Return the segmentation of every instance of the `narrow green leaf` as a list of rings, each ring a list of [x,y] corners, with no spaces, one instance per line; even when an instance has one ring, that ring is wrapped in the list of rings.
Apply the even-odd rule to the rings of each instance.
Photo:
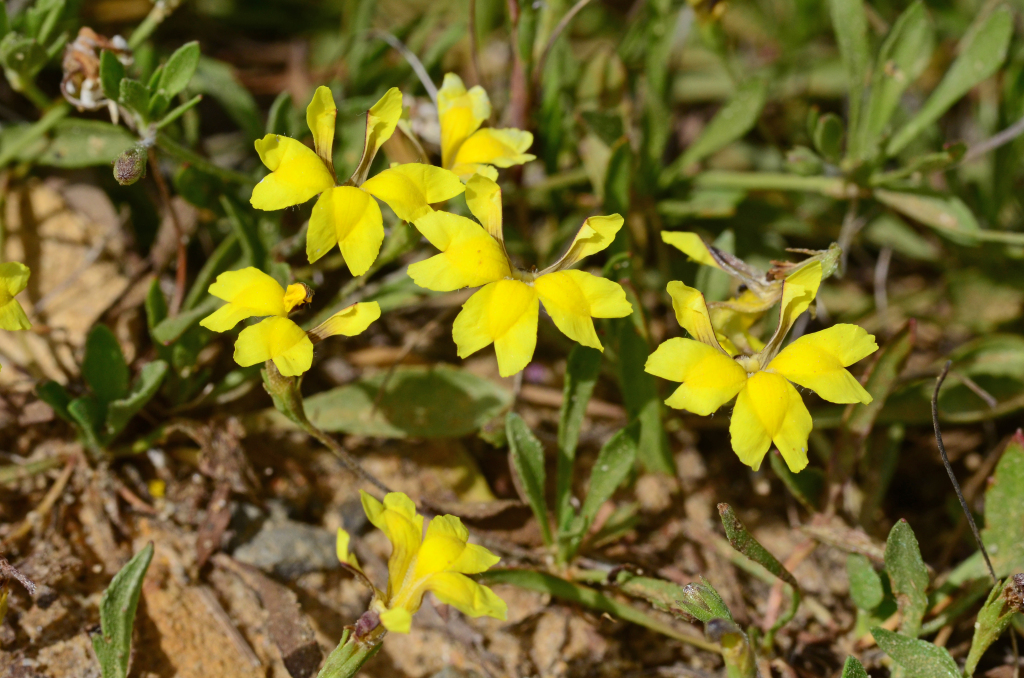
[[[869,611],[880,605],[884,597],[884,591],[882,581],[878,573],[874,569],[869,559],[861,554],[852,553],[847,556],[846,568],[849,581],[850,594],[853,601],[858,608]]]
[[[288,127],[288,117],[291,115],[293,107],[291,94],[286,91],[282,91],[273,101],[268,113],[265,131],[266,134],[286,134]]]
[[[99,324],[92,329],[87,337],[82,372],[84,379],[98,399],[105,404],[124,397],[128,393],[130,377],[129,369],[117,340],[113,333],[107,326]]]
[[[128,78],[123,78],[120,82],[119,94],[118,101],[124,106],[130,110],[135,112],[147,119],[151,94],[148,88],[140,81]]]
[[[851,656],[846,659],[841,676],[841,678],[870,678],[860,661]]]
[[[237,237],[233,233],[226,236],[216,248],[203,265],[185,297],[182,307],[185,311],[193,308],[201,301],[208,299],[208,288],[218,274],[228,269],[237,270],[253,263],[251,261],[237,260],[240,249]]]
[[[896,155],[927,127],[936,121],[957,101],[976,85],[991,76],[1005,60],[1013,30],[1013,13],[1007,6],[1001,5],[990,13],[980,15],[961,41],[959,47],[959,55],[936,88],[919,111],[891,139],[886,150],[888,156]]]
[[[545,463],[543,446],[518,414],[511,412],[506,417],[506,433],[509,444],[511,461],[519,484],[539,524],[545,544],[550,546],[554,543],[548,518],[545,496]]]
[[[755,562],[761,565],[774,575],[791,586],[795,592],[799,592],[799,587],[793,575],[766,549],[751,535],[739,520],[731,506],[726,503],[719,503],[718,508],[728,541],[736,550]]]
[[[868,404],[854,404],[844,423],[844,428],[858,438],[866,438],[871,431],[877,417],[896,384],[916,341],[916,322],[911,320],[894,336],[885,343],[875,360],[864,388],[872,397],[872,402]]]
[[[184,90],[195,73],[199,63],[200,55],[199,42],[193,41],[179,47],[171,56],[165,64],[156,87],[156,93],[163,93],[169,100]]]
[[[975,245],[979,242],[976,236],[980,228],[973,214],[964,202],[958,196],[944,197],[883,189],[875,189],[873,193],[875,198],[893,209],[932,228],[955,243],[965,245]]]
[[[206,57],[200,57],[197,70],[188,87],[188,92],[208,95],[218,102],[227,114],[241,129],[251,142],[263,135],[263,124],[260,109],[250,91],[238,81],[234,67],[227,63]],[[268,128],[272,122],[276,123],[275,111],[287,113],[288,109],[272,106],[268,120]],[[286,134],[286,128],[283,126],[266,132]],[[290,96],[283,93],[275,101],[275,105],[284,95],[290,103]]]
[[[101,55],[100,62],[100,79],[102,88],[105,96],[112,101],[118,101],[120,94],[120,82],[126,75],[125,67],[120,61],[114,53],[108,50],[104,50]]]
[[[101,633],[94,635],[91,640],[101,667],[102,678],[126,678],[129,667],[132,631],[143,580],[154,553],[154,543],[150,542],[145,548],[140,551],[117,573],[104,593],[100,603]]]
[[[901,614],[901,623],[900,630],[903,635],[914,638],[919,634],[921,623],[928,606],[927,591],[929,580],[928,572],[921,555],[917,539],[912,529],[905,519],[901,519],[893,527],[887,540],[885,551],[885,563],[892,590],[896,598]]]
[[[847,75],[849,96],[848,101],[850,130],[859,129],[860,116],[870,59],[870,51],[867,32],[867,20],[863,0],[829,0],[830,14],[842,61]],[[859,154],[855,138],[851,132],[850,145],[850,155],[856,158]]]
[[[755,78],[743,83],[729,100],[716,114],[682,156],[675,161],[665,171],[661,183],[671,183],[684,173],[690,166],[741,138],[754,127],[764,106],[767,95],[767,83],[763,80]]]
[[[75,424],[75,420],[68,411],[68,406],[71,402],[71,398],[64,387],[58,382],[50,380],[36,387],[36,393],[38,397],[52,408],[56,414],[66,421]]]
[[[146,296],[145,303],[145,308],[147,319],[147,326],[150,332],[161,322],[168,317],[168,307],[166,298],[161,289],[158,278],[154,277]]]
[[[574,459],[585,412],[600,373],[602,353],[594,349],[577,344],[571,351],[567,361],[558,431],[558,452],[555,499],[557,524],[560,532],[568,528],[574,516],[570,503],[572,486]]]
[[[1007,604],[1008,597],[1013,595],[1014,582],[1012,578],[1000,582],[993,587],[984,605],[978,614],[973,637],[964,670],[964,675],[968,678],[973,675],[978,663],[985,652],[1009,626],[1017,610],[1013,607]]]
[[[109,403],[106,419],[106,437],[108,442],[118,435],[124,428],[132,417],[156,394],[168,371],[169,367],[167,363],[162,360],[154,360],[143,367],[130,393],[124,398]]]
[[[602,447],[592,469],[589,487],[580,514],[584,522],[583,533],[587,530],[593,521],[599,509],[613,494],[634,468],[639,444],[640,422],[636,421],[618,432]]]
[[[203,97],[202,95],[197,95],[176,107],[168,113],[157,123],[156,128],[161,129],[172,123],[201,102]]]
[[[820,510],[820,502],[825,486],[825,477],[822,470],[814,467],[808,467],[798,473],[793,473],[780,455],[776,454],[769,454],[768,456],[771,467],[787,489],[808,511],[815,512]]]
[[[667,636],[710,651],[717,651],[719,646],[677,629],[629,605],[609,597],[591,588],[570,582],[550,574],[528,570],[494,569],[477,575],[477,579],[486,585],[505,583],[529,590],[545,593],[560,599],[582,605],[644,627]]]
[[[960,673],[956,663],[945,648],[938,647],[929,642],[898,634],[879,627],[871,628],[871,633],[879,646],[898,664],[906,671],[906,678],[960,678]]]
[[[618,374],[624,402],[630,421],[639,420],[641,424],[638,459],[645,471],[669,474],[675,473],[674,460],[669,446],[662,419],[662,404],[655,378],[643,369],[650,352],[648,342],[638,329],[638,323],[643,323],[639,302],[634,295],[627,293],[634,307],[634,315],[630,318],[611,320],[610,325],[617,336],[619,353]]]
[[[98,437],[103,425],[104,407],[94,395],[87,395],[72,400],[68,405],[67,410],[71,418],[78,427],[80,435],[84,443],[93,450],[99,450],[101,446]]]
[[[221,195],[220,203],[227,216],[233,232],[242,248],[243,258],[248,259],[255,267],[265,270],[267,253],[263,243],[260,239],[255,221],[241,211],[236,202],[226,195]]]
[[[715,588],[702,576],[699,583],[692,583],[682,586],[663,580],[635,575],[627,571],[621,571],[616,578],[616,582],[623,591],[632,596],[645,599],[658,609],[679,615],[682,612],[706,624],[712,619],[719,618],[733,621],[732,614]]]
[[[994,472],[985,494],[985,526],[982,532],[982,538],[989,551],[998,576],[1004,576],[1024,570],[1024,501],[1020,501],[1024,494],[1024,435],[1019,428],[1009,441]]]
[[[707,302],[725,301],[728,297],[731,287],[731,279],[728,273],[718,268],[707,266],[699,266],[695,278],[694,287],[702,292]],[[716,248],[729,254],[735,254],[735,235],[732,229],[725,229],[711,244]]]
[[[174,317],[165,319],[154,328],[151,334],[153,340],[168,345],[174,342],[193,326],[221,305],[221,300],[214,297],[209,296],[196,306]]]
[[[842,155],[842,144],[845,132],[842,121],[837,115],[829,113],[819,117],[814,131],[813,140],[816,149],[828,162],[837,163]]]

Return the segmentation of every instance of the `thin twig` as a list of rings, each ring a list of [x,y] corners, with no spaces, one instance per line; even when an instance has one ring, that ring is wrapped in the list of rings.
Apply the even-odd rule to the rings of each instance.
[[[1017,122],[986,140],[972,146],[964,155],[961,159],[958,165],[963,165],[970,162],[979,157],[1006,144],[1011,142],[1019,136],[1024,133],[1024,116]]]
[[[389,32],[377,30],[371,30],[369,34],[387,43],[394,49],[399,52],[412,68],[435,105],[437,104],[438,91],[431,79],[426,69],[416,55],[403,43],[395,36]]]
[[[978,546],[983,556],[991,576],[995,583],[999,581],[991,562],[989,555],[983,543],[971,512],[968,507],[962,491],[949,462],[942,438],[938,417],[938,407],[937,402],[940,389],[949,371],[952,361],[948,359],[937,379],[931,402],[932,419],[937,446],[950,479]]]
[[[381,481],[364,469],[354,457],[339,443],[332,437],[308,421],[308,426],[303,426],[304,430],[326,447],[344,464],[349,471],[371,484],[386,494],[392,491]]]
[[[540,84],[545,64],[551,50],[557,40],[567,27],[572,20],[591,0],[579,0],[562,18],[553,30],[537,63],[534,70],[533,81],[533,87],[535,91]]]

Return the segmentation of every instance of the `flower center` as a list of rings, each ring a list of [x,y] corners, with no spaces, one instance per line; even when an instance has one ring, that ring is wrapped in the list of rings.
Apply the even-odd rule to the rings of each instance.
[[[761,367],[758,359],[754,356],[747,356],[741,355],[734,358],[740,366],[746,371],[749,376],[759,371]]]
[[[510,264],[511,275],[514,280],[518,280],[525,283],[532,283],[537,278],[538,274],[537,270],[528,271],[522,270]]]

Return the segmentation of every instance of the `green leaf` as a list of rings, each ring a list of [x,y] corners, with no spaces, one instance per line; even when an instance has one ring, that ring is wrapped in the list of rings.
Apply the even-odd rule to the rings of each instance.
[[[544,542],[550,547],[553,543],[545,497],[545,458],[543,446],[518,414],[509,412],[506,419],[506,432],[511,460],[519,485],[539,524]]]
[[[265,131],[266,134],[286,134],[288,127],[288,119],[292,112],[293,107],[291,94],[286,91],[282,91],[273,101],[268,113]],[[257,138],[260,133],[257,131]]]
[[[148,88],[140,81],[128,78],[125,78],[120,81],[120,85],[118,101],[125,107],[141,116],[145,120],[147,119],[151,94]]]
[[[150,542],[147,546],[136,554],[115,576],[101,598],[100,605],[101,633],[94,635],[91,640],[101,667],[102,678],[126,678],[130,662],[132,630],[143,580],[154,553],[154,543]]]
[[[1005,448],[985,494],[985,526],[982,532],[982,538],[988,549],[998,576],[1005,576],[1024,569],[1024,502],[1020,501],[1024,494],[1024,434],[1019,428]]]
[[[731,189],[703,189],[695,188],[686,200],[662,200],[657,203],[657,211],[669,222],[683,222],[694,217],[703,219],[722,218],[727,218],[735,215],[739,204],[746,198],[746,191]]]
[[[529,570],[493,569],[476,576],[477,580],[486,585],[505,583],[529,590],[548,594],[556,598],[587,607],[644,627],[672,638],[681,639],[692,645],[713,651],[717,650],[717,646],[677,629],[646,613],[588,587],[573,583],[546,573]]]
[[[905,519],[901,519],[893,527],[887,539],[885,551],[885,563],[892,590],[898,604],[901,615],[900,633],[914,639],[919,633],[923,617],[928,607],[927,592],[929,581],[928,571],[922,559],[917,539],[912,529]]]
[[[845,132],[842,121],[837,115],[829,113],[819,117],[814,131],[813,140],[816,149],[828,162],[837,163],[842,156],[842,143]]]
[[[774,575],[791,586],[795,592],[799,593],[799,587],[793,575],[766,549],[751,535],[739,520],[731,506],[726,503],[719,503],[718,509],[727,538],[732,547],[751,560],[761,565]]]
[[[156,93],[163,94],[169,100],[185,89],[196,72],[200,58],[200,50],[198,41],[192,41],[178,48],[171,56],[165,64],[156,87]]]
[[[577,344],[571,351],[567,361],[558,431],[558,451],[555,504],[556,519],[560,532],[568,528],[574,516],[570,503],[573,477],[573,467],[580,431],[588,404],[600,373],[602,354],[597,350]]]
[[[867,153],[877,141],[894,113],[906,88],[922,74],[931,59],[935,43],[934,29],[929,15],[922,0],[916,0],[897,19],[880,49],[872,79],[872,86],[862,129],[862,152]]]
[[[884,592],[882,580],[867,557],[860,554],[850,553],[847,558],[846,566],[849,582],[850,594],[853,601],[858,608],[869,611],[873,610],[881,604],[884,597]]]
[[[667,581],[635,575],[625,570],[617,574],[616,581],[622,591],[632,596],[645,599],[658,609],[678,614],[682,612],[704,623],[716,618],[734,621],[730,611],[719,594],[703,576],[698,583],[690,583],[684,587]]]
[[[921,261],[936,261],[940,255],[941,250],[934,242],[921,236],[904,221],[894,214],[888,212],[881,215],[867,226],[864,230],[864,237],[870,242],[878,247],[889,247],[896,253],[906,258]]]
[[[61,121],[54,126],[50,137],[28,147],[19,155],[19,159],[34,162],[41,165],[72,169],[93,166],[109,166],[123,153],[134,145],[137,140],[126,129],[103,121],[70,118]]]
[[[841,678],[870,678],[860,661],[850,655],[845,662],[841,676]]]
[[[71,399],[65,388],[60,383],[50,380],[36,387],[36,395],[53,409],[56,414],[66,421],[75,424],[75,420],[71,415],[68,410]]]
[[[237,238],[234,234],[229,234],[219,244],[205,262],[185,297],[182,308],[188,310],[193,308],[202,301],[209,301],[208,287],[220,273],[230,268],[236,270],[252,264],[252,261],[236,260],[240,251]]]
[[[906,671],[907,678],[959,678],[960,674],[956,663],[945,648],[938,647],[929,642],[904,636],[879,627],[871,628],[871,633],[879,646],[898,664]]]
[[[173,317],[165,319],[156,326],[151,333],[153,340],[166,345],[173,343],[198,322],[219,307],[222,303],[219,299],[209,296],[196,306]]]
[[[122,431],[129,421],[157,392],[169,369],[168,364],[162,360],[154,360],[143,367],[130,393],[125,398],[109,402],[106,419],[106,437],[108,442],[114,438]]]
[[[767,83],[763,80],[755,78],[743,83],[706,126],[686,151],[666,169],[661,181],[662,186],[675,180],[693,164],[722,149],[742,137],[754,127],[764,106],[767,95]]]
[[[117,340],[113,333],[106,325],[98,324],[90,332],[86,341],[85,352],[82,368],[83,377],[101,403],[105,404],[127,396],[130,378],[129,369]]]
[[[978,614],[974,632],[964,671],[964,676],[969,677],[973,675],[978,663],[985,652],[1009,626],[1017,610],[1006,602],[1013,593],[1014,582],[1012,578],[997,583],[992,589],[984,605]]]
[[[175,121],[202,101],[202,95],[196,95],[184,103],[181,104],[165,115],[156,125],[157,130],[162,129]]]
[[[815,512],[819,510],[821,498],[825,487],[825,477],[821,469],[809,467],[798,473],[793,473],[779,454],[769,454],[770,465],[778,477],[793,496],[809,511]]]
[[[381,387],[388,375],[382,373],[306,398],[304,405],[309,420],[323,430],[383,438],[449,438],[472,434],[509,407],[512,401],[511,393],[500,385],[462,370],[443,366],[431,367],[408,366],[395,369],[381,393]],[[272,426],[289,426],[283,418],[270,411],[267,418]]]
[[[867,32],[867,20],[863,0],[829,0],[831,18],[841,57],[847,76],[849,96],[848,100],[850,123],[850,129],[855,130],[859,127],[860,111],[863,104],[863,93],[866,82],[870,58],[870,51]],[[854,137],[851,134],[850,155],[855,157],[859,154]]]
[[[1013,29],[1013,14],[1007,6],[1001,5],[990,13],[980,15],[959,44],[959,55],[920,110],[891,139],[886,150],[888,156],[896,155],[927,127],[936,121],[957,101],[976,85],[991,76],[1005,60]]]
[[[94,395],[87,395],[72,400],[68,405],[67,410],[71,418],[78,426],[81,437],[86,445],[95,450],[100,449],[99,434],[103,425],[104,407]]]
[[[965,245],[976,245],[978,241],[974,236],[980,229],[975,217],[959,197],[943,197],[883,189],[875,189],[873,193],[876,199],[897,211],[932,228],[955,243]]]
[[[114,53],[108,50],[104,50],[101,54],[100,61],[100,81],[105,96],[112,101],[118,101],[120,94],[120,82],[126,75],[126,71],[124,66]]]
[[[899,377],[916,342],[916,322],[910,321],[894,336],[883,345],[875,360],[868,377],[865,388],[872,397],[872,402],[867,404],[855,404],[844,422],[844,429],[860,439],[865,439],[873,428],[875,422],[889,396],[897,385]]]
[[[728,298],[731,286],[731,278],[725,271],[711,266],[699,266],[695,278],[694,287],[702,292],[707,302],[723,301]],[[711,243],[714,247],[729,254],[735,254],[735,233],[730,229],[726,229]]]
[[[166,298],[161,289],[158,278],[154,277],[152,281],[145,300],[145,308],[147,320],[147,326],[150,332],[161,322],[167,318],[168,312],[168,307]]]
[[[48,59],[46,52],[35,39],[22,35],[16,32],[9,32],[0,42],[0,63],[4,67],[5,74],[13,89],[20,91],[33,81],[37,73],[46,63]]]
[[[257,225],[251,217],[251,212],[245,213],[239,209],[237,202],[226,195],[220,195],[220,204],[227,216],[233,232],[241,246],[243,257],[261,270],[265,270],[267,262],[267,252],[257,230]]]
[[[196,72],[189,85],[188,92],[208,95],[217,101],[227,114],[242,130],[250,141],[262,136],[264,130],[260,109],[251,93],[239,82],[231,65],[211,58],[201,57]],[[285,92],[274,101],[267,121],[268,133],[286,133],[285,126],[270,128],[282,121],[279,116],[287,115],[291,99]],[[280,102],[287,101],[289,106],[283,106]]]
[[[592,469],[589,487],[580,514],[583,519],[583,533],[589,528],[602,505],[609,500],[616,490],[629,475],[635,466],[640,434],[640,422],[636,421],[616,433],[601,449]]]

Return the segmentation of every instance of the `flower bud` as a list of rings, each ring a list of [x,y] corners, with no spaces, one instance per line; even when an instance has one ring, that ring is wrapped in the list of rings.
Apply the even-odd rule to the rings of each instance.
[[[125,186],[131,185],[145,176],[148,156],[147,151],[142,145],[136,145],[121,154],[114,162],[113,173],[114,177],[120,185]]]

